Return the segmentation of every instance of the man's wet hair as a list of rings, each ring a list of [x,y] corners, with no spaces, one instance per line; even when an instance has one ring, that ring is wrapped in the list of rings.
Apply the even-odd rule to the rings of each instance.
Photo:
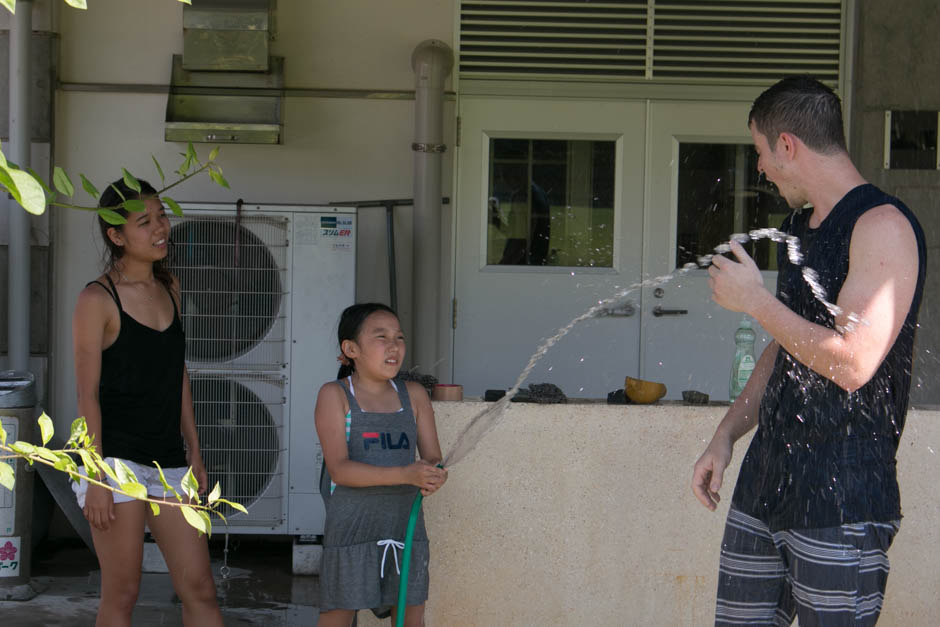
[[[787,132],[797,137],[812,150],[824,154],[847,152],[840,99],[831,88],[809,76],[794,76],[782,80],[766,90],[754,101],[747,122],[767,138],[770,149],[774,150],[780,133]]]

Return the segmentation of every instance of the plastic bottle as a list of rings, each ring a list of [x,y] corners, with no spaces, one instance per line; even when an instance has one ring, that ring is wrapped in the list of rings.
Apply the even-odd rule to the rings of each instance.
[[[729,391],[729,397],[732,402],[741,394],[755,366],[754,344],[756,336],[749,319],[745,316],[740,323],[735,335],[735,341],[736,349],[732,364]]]

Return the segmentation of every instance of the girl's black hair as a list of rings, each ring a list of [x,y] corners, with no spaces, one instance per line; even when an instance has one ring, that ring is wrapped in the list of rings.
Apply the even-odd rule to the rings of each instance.
[[[141,188],[140,193],[128,187],[122,178],[109,185],[105,191],[100,195],[98,206],[102,208],[109,208],[126,218],[130,212],[123,208],[116,208],[126,199],[143,199],[157,196],[157,192],[147,181],[139,180]],[[102,238],[106,248],[104,255],[105,273],[116,269],[116,264],[125,253],[124,248],[114,243],[108,235],[108,229],[113,228],[119,231],[123,230],[123,225],[111,225],[98,215],[98,221]],[[172,276],[164,265],[164,260],[160,260],[153,263],[153,273],[155,278],[168,289],[172,287]]]
[[[352,374],[355,370],[355,365],[353,361],[342,354],[342,343],[346,340],[356,341],[358,337],[364,322],[371,314],[378,312],[387,312],[398,318],[397,313],[387,305],[375,302],[356,304],[348,307],[342,312],[338,326],[338,340],[343,361],[337,375],[337,379],[342,379]]]

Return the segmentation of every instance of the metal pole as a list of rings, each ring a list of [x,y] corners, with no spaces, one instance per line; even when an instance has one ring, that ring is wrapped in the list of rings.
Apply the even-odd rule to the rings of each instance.
[[[397,301],[397,286],[394,231],[394,202],[390,202],[386,204],[387,232],[387,250],[390,298],[390,306],[394,311],[398,312]]]
[[[414,300],[413,362],[422,373],[437,376],[437,365],[440,361],[439,340],[442,286],[441,281],[441,184],[442,154],[447,149],[443,141],[443,110],[444,82],[451,70],[454,60],[453,51],[443,42],[431,39],[420,43],[412,53],[412,66],[416,76],[414,152],[414,212],[413,216],[414,250],[413,291]]]
[[[29,371],[30,305],[30,233],[29,214],[9,198],[8,295],[8,346],[9,366],[12,370]],[[32,30],[32,0],[19,0],[9,37],[10,46],[9,97],[9,131],[10,137],[8,159],[24,169],[30,165],[30,152],[31,136],[29,98],[30,94],[30,45]]]

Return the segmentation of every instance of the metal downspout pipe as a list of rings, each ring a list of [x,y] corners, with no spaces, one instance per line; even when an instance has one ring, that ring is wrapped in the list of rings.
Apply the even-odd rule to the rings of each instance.
[[[431,39],[422,42],[415,48],[411,60],[416,79],[414,144],[414,188],[413,234],[414,240],[413,287],[414,331],[410,342],[413,348],[413,363],[422,374],[438,375],[440,359],[440,337],[441,296],[443,292],[441,268],[444,262],[441,256],[441,215],[442,199],[441,186],[442,156],[447,147],[443,142],[443,113],[444,83],[453,66],[454,56],[449,46],[442,41]]]
[[[30,231],[29,214],[8,196],[9,231],[8,260],[8,353],[10,370],[29,371],[30,305]],[[32,32],[32,14],[33,4],[31,0],[18,0],[9,35],[10,54],[9,89],[9,141],[7,158],[23,169],[30,165],[31,130],[29,101],[30,91],[30,44]]]

